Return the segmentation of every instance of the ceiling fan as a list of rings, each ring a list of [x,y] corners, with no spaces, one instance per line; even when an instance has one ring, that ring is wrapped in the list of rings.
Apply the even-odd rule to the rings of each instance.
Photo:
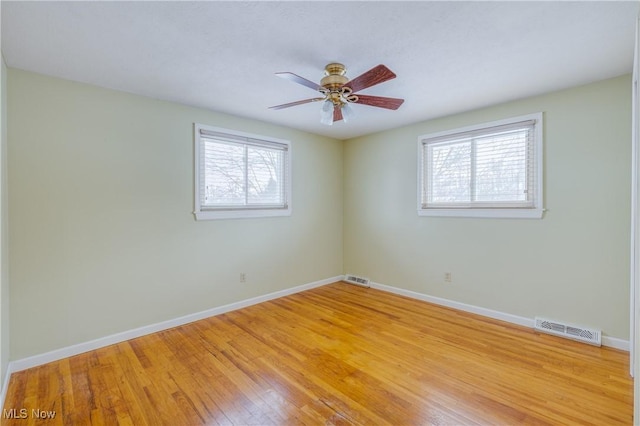
[[[357,94],[360,91],[396,77],[394,73],[382,64],[373,68],[352,80],[346,77],[346,69],[344,65],[339,63],[330,63],[325,67],[324,76],[319,84],[313,82],[290,72],[282,72],[276,73],[277,76],[308,87],[319,92],[322,96],[270,107],[270,109],[281,109],[313,102],[323,101],[321,112],[321,124],[331,125],[335,122],[342,120],[346,122],[354,116],[350,104],[354,103],[395,110],[403,103],[403,99]]]

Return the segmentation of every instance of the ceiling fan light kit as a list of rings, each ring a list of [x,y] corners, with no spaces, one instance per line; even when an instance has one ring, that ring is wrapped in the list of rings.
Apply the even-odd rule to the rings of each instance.
[[[324,75],[319,85],[311,81],[290,72],[275,73],[279,76],[318,91],[323,97],[308,99],[270,107],[272,109],[281,109],[313,102],[322,101],[321,114],[321,124],[331,125],[336,121],[343,120],[347,122],[354,117],[354,112],[350,104],[356,103],[395,110],[403,103],[403,99],[364,95],[358,95],[354,93],[396,77],[397,76],[384,65],[379,65],[366,72],[353,80],[349,80],[346,75],[346,69],[344,65],[339,63],[330,63],[325,68]]]
[[[334,106],[331,100],[327,99],[322,104],[320,112],[321,118],[320,123],[326,125],[333,125],[333,116]]]
[[[343,121],[346,123],[353,118],[355,114],[353,109],[350,105],[349,103],[346,103],[341,106],[342,111]]]

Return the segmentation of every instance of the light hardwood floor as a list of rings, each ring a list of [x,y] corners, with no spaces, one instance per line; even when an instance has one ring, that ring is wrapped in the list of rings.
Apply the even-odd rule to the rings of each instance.
[[[47,424],[200,425],[336,424],[403,425],[482,425],[561,424],[600,425],[632,424],[632,381],[628,374],[628,353],[596,347],[536,333],[532,330],[386,293],[342,283],[336,283],[111,346],[13,374],[4,408],[27,412],[27,419],[2,419],[5,425]],[[33,409],[57,412],[55,418],[44,422],[33,417]]]

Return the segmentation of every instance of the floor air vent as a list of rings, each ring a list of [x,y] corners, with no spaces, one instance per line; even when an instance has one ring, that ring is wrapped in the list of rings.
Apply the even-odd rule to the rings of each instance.
[[[589,329],[561,323],[541,318],[535,318],[535,329],[551,334],[579,341],[591,344],[597,346],[601,346],[601,331],[599,330]]]
[[[349,282],[350,283],[355,284],[366,287],[370,287],[368,278],[364,278],[353,275],[346,275],[345,281]]]

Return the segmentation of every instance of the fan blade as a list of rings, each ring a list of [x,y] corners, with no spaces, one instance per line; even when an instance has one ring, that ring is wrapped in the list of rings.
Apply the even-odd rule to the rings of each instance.
[[[311,99],[307,99],[280,105],[268,107],[271,109],[277,110],[308,103],[313,102],[320,101],[324,99],[325,98],[313,98]]]
[[[285,79],[305,86],[310,88],[314,90],[319,90],[323,88],[318,84],[290,72],[280,72],[278,73],[274,73],[278,76]]]
[[[398,109],[404,101],[404,99],[375,96],[362,95],[357,94],[358,99],[355,103],[367,105],[389,109],[394,110]]]
[[[344,86],[351,88],[354,93],[364,89],[378,84],[394,78],[397,76],[384,65],[381,64],[348,82]]]
[[[340,107],[334,107],[333,117],[333,121],[336,122],[344,119],[343,118],[342,112]]]

